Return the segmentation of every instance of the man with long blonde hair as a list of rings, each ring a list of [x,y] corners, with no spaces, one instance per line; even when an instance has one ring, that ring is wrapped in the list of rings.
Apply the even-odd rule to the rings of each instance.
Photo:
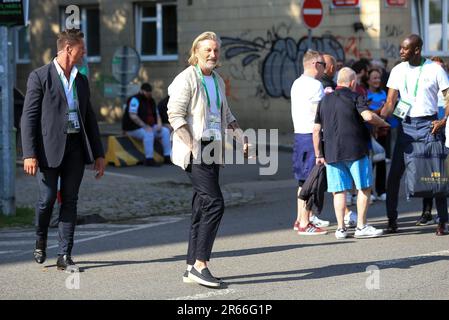
[[[192,183],[193,189],[192,214],[189,243],[187,254],[187,268],[183,277],[183,282],[192,282],[211,287],[220,287],[222,281],[212,275],[208,268],[208,262],[210,258],[213,245],[224,210],[224,200],[219,184],[219,168],[222,158],[218,157],[224,148],[224,135],[226,129],[240,129],[228,106],[224,81],[214,69],[219,66],[220,48],[221,41],[214,32],[204,32],[193,41],[188,61],[190,65],[176,77],[169,87],[168,115],[170,124],[174,128],[172,155],[172,162],[186,171]],[[245,143],[243,149],[248,150]]]

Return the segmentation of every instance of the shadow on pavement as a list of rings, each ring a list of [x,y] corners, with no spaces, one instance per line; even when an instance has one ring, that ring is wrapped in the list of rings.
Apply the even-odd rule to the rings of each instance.
[[[228,282],[228,284],[252,284],[263,283],[286,282],[315,279],[331,278],[337,276],[341,276],[359,273],[365,273],[367,267],[375,265],[379,267],[380,270],[387,269],[408,269],[415,266],[441,261],[449,261],[449,256],[420,256],[394,260],[383,260],[366,262],[331,265],[317,268],[292,270],[291,271],[273,272],[250,274],[228,277],[224,277],[223,280]],[[267,279],[248,280],[238,281],[230,281],[234,279],[240,279],[257,278],[260,277],[270,277]]]
[[[302,244],[288,245],[265,247],[247,249],[216,252],[213,252],[211,258],[215,259],[218,258],[245,256],[270,253],[291,250],[308,247],[313,247],[326,245],[335,245],[348,244],[351,242],[347,241],[345,242],[315,243],[316,244]],[[186,261],[186,255],[178,255],[169,258],[157,259],[153,260],[133,261],[85,261],[81,260],[76,262],[84,270],[113,266],[130,265],[141,264],[158,263],[182,261]],[[95,266],[84,266],[90,264]]]

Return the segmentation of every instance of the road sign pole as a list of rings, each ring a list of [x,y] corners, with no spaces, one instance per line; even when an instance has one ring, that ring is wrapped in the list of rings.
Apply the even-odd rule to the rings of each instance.
[[[128,70],[128,58],[127,60],[128,52],[128,48],[126,45],[123,49],[123,57],[124,55],[121,65],[121,79],[120,83],[121,87],[121,94],[122,106],[123,110],[125,109],[127,96],[126,95],[126,88],[129,81],[127,81],[127,74],[126,74]]]
[[[312,49],[312,29],[309,28],[308,31],[308,36],[307,45],[308,49]]]
[[[0,26],[0,107],[1,111],[0,116],[0,159],[1,163],[0,176],[0,212],[6,215],[15,215],[15,150],[15,135],[13,123],[13,98],[14,70],[12,43],[12,29]]]

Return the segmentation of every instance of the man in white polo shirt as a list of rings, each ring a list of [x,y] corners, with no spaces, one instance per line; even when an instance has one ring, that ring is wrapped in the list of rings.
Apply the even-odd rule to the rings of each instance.
[[[323,86],[319,80],[323,75],[326,67],[323,57],[318,51],[309,50],[304,54],[303,61],[304,72],[293,84],[291,90],[291,109],[295,135],[293,154],[292,158],[293,164],[293,170],[295,178],[298,182],[298,196],[302,186],[315,165],[315,158],[312,135],[317,107],[324,94]],[[304,201],[298,198],[297,203],[297,218],[294,224],[294,230],[297,230],[299,235],[319,235],[328,233],[322,227],[328,226],[329,222],[320,219],[314,214],[305,209]]]
[[[401,43],[400,54],[402,62],[392,69],[387,85],[389,89],[387,100],[382,110],[381,114],[384,119],[394,113],[397,116],[403,119],[398,129],[398,138],[395,146],[387,183],[387,191],[386,208],[389,221],[387,231],[391,233],[397,232],[398,202],[398,196],[401,178],[405,169],[404,158],[405,148],[410,147],[412,142],[425,140],[431,132],[439,139],[444,139],[443,131],[449,112],[449,81],[446,74],[441,66],[421,56],[422,40],[418,35],[412,34]],[[437,236],[447,234],[446,225],[448,220],[447,203],[447,197],[436,197],[435,199],[438,215],[440,219],[436,232]],[[445,117],[438,121],[438,93],[441,89],[445,98]],[[400,99],[396,109],[395,107],[400,92]]]

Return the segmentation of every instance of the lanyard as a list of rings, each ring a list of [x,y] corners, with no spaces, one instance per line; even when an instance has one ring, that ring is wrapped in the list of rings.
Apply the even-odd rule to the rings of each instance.
[[[76,83],[75,79],[73,80],[72,91],[73,100],[74,102],[78,101],[77,92]],[[65,91],[64,83],[62,78],[60,74],[60,77],[59,77],[64,90]],[[68,81],[68,85],[70,84]]]
[[[206,92],[207,99],[208,103],[209,109],[211,109],[210,97],[208,91],[207,86],[205,82],[204,77],[198,65],[195,65],[196,69],[201,79],[202,84]],[[220,97],[219,93],[218,82],[214,73],[212,73],[212,76],[214,81],[216,93],[216,102],[217,108],[219,111],[221,106],[220,103]]]
[[[419,74],[415,85],[414,93],[414,97],[418,96],[417,95],[418,85],[419,81],[422,71],[423,65],[426,59],[422,58],[420,66]],[[404,83],[405,81],[405,92],[408,93],[407,81],[405,77]]]

